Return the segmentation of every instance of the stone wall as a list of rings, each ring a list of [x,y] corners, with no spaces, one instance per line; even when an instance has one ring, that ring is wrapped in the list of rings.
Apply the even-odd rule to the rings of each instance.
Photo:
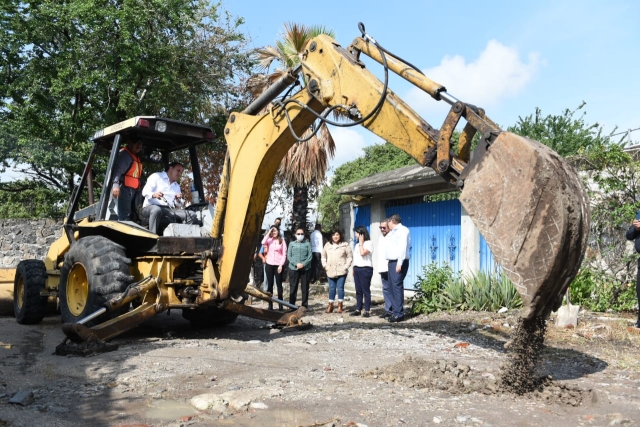
[[[44,219],[37,220],[19,219],[0,219],[0,267],[7,268],[14,268],[22,259],[38,259],[42,260],[45,258],[49,245],[62,235],[62,220]]]

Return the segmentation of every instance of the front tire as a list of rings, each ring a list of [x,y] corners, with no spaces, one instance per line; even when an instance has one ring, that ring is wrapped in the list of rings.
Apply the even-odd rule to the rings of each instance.
[[[129,268],[131,260],[125,256],[125,248],[102,236],[88,236],[77,241],[65,256],[64,264],[61,270],[60,289],[60,309],[63,323],[74,323],[102,308],[105,303],[124,291],[134,278],[130,275]],[[89,327],[119,316],[129,311],[129,304],[126,305],[114,311],[105,313],[84,325]]]
[[[23,324],[36,324],[42,321],[46,313],[47,297],[39,295],[45,288],[47,276],[46,269],[44,262],[39,260],[23,260],[17,265],[14,283],[14,314],[18,323]]]

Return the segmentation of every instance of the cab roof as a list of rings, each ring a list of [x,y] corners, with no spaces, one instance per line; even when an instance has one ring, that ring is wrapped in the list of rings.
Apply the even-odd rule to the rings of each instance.
[[[130,138],[137,140],[142,139],[146,148],[171,152],[208,142],[212,142],[215,136],[211,128],[206,126],[153,116],[137,116],[97,131],[91,140],[109,150],[117,133],[120,134],[124,141]]]

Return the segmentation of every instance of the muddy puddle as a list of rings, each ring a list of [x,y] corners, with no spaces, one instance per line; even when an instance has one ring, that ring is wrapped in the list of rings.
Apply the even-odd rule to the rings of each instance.
[[[271,427],[294,426],[304,426],[317,425],[318,420],[314,420],[311,415],[298,409],[283,407],[261,410],[247,417],[237,418],[233,417],[225,420],[218,420],[219,425],[239,427]]]
[[[147,418],[162,421],[169,421],[196,414],[196,411],[190,404],[173,400],[153,400],[147,405],[149,406],[143,415]]]

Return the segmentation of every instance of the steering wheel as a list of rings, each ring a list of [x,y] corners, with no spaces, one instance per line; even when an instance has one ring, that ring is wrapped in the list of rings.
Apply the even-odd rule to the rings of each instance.
[[[185,208],[183,209],[188,210],[190,210],[196,212],[200,211],[209,205],[209,203],[207,202],[202,202],[200,203],[193,203]]]

